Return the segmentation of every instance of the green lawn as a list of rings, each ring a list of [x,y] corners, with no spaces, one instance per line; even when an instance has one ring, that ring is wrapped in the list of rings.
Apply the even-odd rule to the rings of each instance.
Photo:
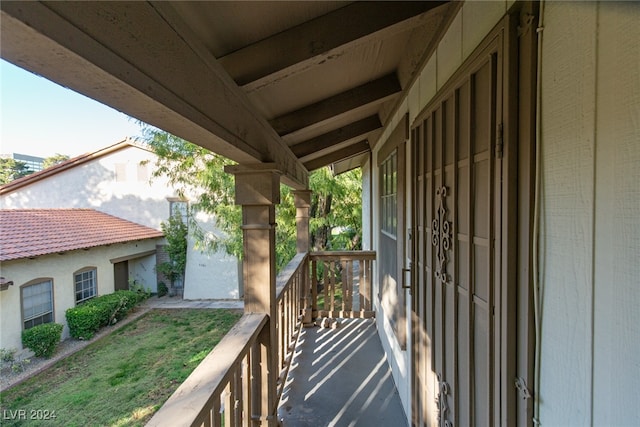
[[[137,320],[88,346],[79,352],[57,363],[42,373],[15,387],[0,394],[3,426],[21,425],[38,426],[133,426],[144,425],[158,409],[236,322],[242,314],[240,310],[218,310],[186,309],[182,310],[153,310]]]

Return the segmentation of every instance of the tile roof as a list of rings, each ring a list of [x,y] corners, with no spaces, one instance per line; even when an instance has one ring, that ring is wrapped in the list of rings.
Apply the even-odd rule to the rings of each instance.
[[[2,209],[0,213],[0,261],[7,261],[100,246],[146,239],[163,237],[163,232],[91,209]]]

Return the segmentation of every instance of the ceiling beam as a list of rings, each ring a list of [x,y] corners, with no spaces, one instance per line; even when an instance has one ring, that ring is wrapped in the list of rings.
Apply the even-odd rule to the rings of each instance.
[[[271,120],[270,123],[278,134],[282,136],[334,117],[359,107],[384,102],[393,96],[401,92],[402,88],[395,73],[362,85],[300,109]]]
[[[341,160],[369,151],[370,147],[367,141],[364,140],[348,146],[340,150],[330,153],[326,155],[309,161],[304,164],[309,171],[315,170]]]
[[[169,3],[129,2],[21,2],[1,1],[0,6],[1,54],[6,60],[146,122],[241,163],[249,164],[273,162],[283,174],[283,181],[295,188],[307,188],[308,172],[278,135],[255,109],[244,93],[178,16]]]
[[[305,157],[313,153],[336,145],[351,139],[362,137],[368,133],[382,127],[382,125],[377,115],[374,115],[335,130],[303,142],[293,145],[291,148],[294,154],[299,158]]]
[[[310,67],[341,56],[345,51],[360,43],[376,41],[413,28],[422,24],[422,14],[444,3],[439,1],[427,2],[403,1],[401,2],[356,2],[255,43],[219,58],[220,63],[243,89],[250,91],[266,86],[287,76],[293,75]]]

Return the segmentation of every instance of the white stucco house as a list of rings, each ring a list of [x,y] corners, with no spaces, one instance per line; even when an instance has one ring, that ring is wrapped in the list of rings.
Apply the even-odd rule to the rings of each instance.
[[[146,283],[155,280],[156,247],[163,242],[163,234],[157,230],[91,209],[12,209],[0,211],[0,270],[3,283],[0,292],[0,349],[22,349],[21,336],[22,331],[40,324],[54,322],[64,324],[63,339],[69,335],[65,314],[66,310],[91,298],[128,288],[127,276],[122,277],[122,271]]]
[[[152,178],[156,155],[149,149],[128,138],[109,147],[79,156],[0,187],[0,208],[5,209],[61,208],[89,208],[160,230],[162,222],[167,220],[173,211],[186,212],[189,200],[182,199],[164,178]],[[183,293],[184,299],[236,299],[243,296],[238,278],[238,260],[223,253],[207,253],[195,248],[194,242],[191,238],[189,242]],[[197,213],[196,218],[204,232],[215,232],[214,220],[209,214]],[[157,291],[158,279],[136,277],[133,272],[128,272],[131,278],[139,281],[153,292]]]

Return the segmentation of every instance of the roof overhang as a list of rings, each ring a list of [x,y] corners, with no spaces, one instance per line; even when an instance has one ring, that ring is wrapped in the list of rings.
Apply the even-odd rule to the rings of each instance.
[[[364,155],[369,151],[426,59],[458,9],[458,2],[62,2],[1,2],[1,54],[4,59],[93,98],[134,117],[246,165],[272,162],[281,173],[284,182],[296,188],[307,188],[308,171]]]

